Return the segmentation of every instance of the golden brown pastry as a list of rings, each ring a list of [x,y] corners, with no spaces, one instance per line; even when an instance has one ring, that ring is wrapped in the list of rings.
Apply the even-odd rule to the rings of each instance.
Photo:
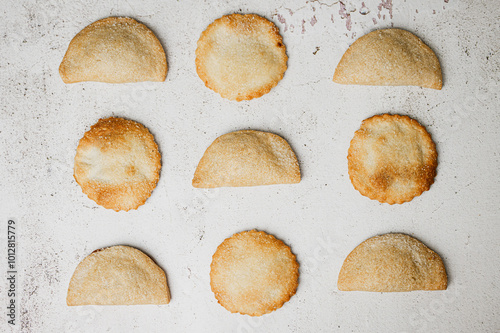
[[[92,23],[77,34],[70,43],[59,69],[60,76],[65,83],[72,83],[84,81],[91,81],[113,83],[120,83],[146,81],[164,81],[167,73],[167,66],[165,53],[162,46],[152,31],[142,24],[131,18],[123,17],[110,17]]]
[[[429,133],[416,121],[406,116],[383,114],[364,120],[359,130],[355,134],[351,142],[348,153],[348,171],[353,186],[363,195],[380,202],[392,204],[396,203],[400,204],[411,200],[430,188],[436,175],[437,155],[435,145]]]
[[[203,188],[208,188],[230,186],[251,186],[277,184],[287,184],[300,182],[300,170],[295,154],[287,142],[279,136],[271,133],[251,130],[242,130],[223,135],[216,139],[206,150],[196,169],[192,183],[194,187]]]
[[[149,198],[159,179],[159,174],[161,167],[161,157],[153,137],[146,127],[136,122],[120,118],[110,117],[112,118],[101,119],[86,133],[79,143],[75,157],[74,178],[88,197],[103,207],[117,211],[124,210],[136,209]]]
[[[69,285],[67,297],[67,305],[71,306],[86,305],[128,305],[151,304],[168,304],[170,300],[170,294],[164,271],[154,263],[152,259],[142,252],[134,248],[126,246],[114,246],[95,251],[85,258],[76,268]]]
[[[391,233],[368,239],[355,248],[346,258],[341,269],[338,280],[338,289],[342,291],[402,292],[417,290],[445,290],[447,286],[447,275],[444,265],[440,256],[416,239],[405,234]]]
[[[418,86],[436,89],[442,89],[442,76],[440,64],[434,52],[415,35],[402,29],[383,29],[371,32],[361,37],[352,44],[344,54],[335,71],[333,81],[342,84],[396,86]]]
[[[295,256],[287,245],[273,236],[261,231],[252,230],[238,233],[227,239],[219,245],[212,259],[210,277],[212,290],[219,303],[230,312],[258,316],[271,312],[279,308],[295,294],[298,285],[299,267]]]
[[[286,50],[278,29],[273,23],[262,17],[252,14],[243,15],[239,14],[232,14],[221,17],[208,26],[199,39],[196,54],[196,63],[197,73],[207,87],[218,93],[225,98],[238,101],[256,98],[268,93],[282,79],[287,67],[287,59]]]

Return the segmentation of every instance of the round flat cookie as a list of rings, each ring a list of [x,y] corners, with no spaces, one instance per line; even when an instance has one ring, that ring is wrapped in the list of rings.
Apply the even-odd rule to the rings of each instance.
[[[391,233],[373,237],[361,243],[348,255],[343,264],[338,279],[338,289],[342,291],[400,292],[419,290],[445,290],[447,286],[447,274],[442,260],[439,255],[418,240],[408,235],[396,233]]]
[[[247,100],[259,97],[267,93],[282,79],[287,67],[287,59],[286,50],[278,29],[274,24],[266,19],[254,14],[233,14],[221,17],[208,26],[201,36],[197,43],[196,58],[197,73],[207,87],[218,93],[225,98],[238,101]]]
[[[219,245],[212,259],[210,276],[211,280],[211,288],[220,304],[230,312],[258,316],[271,312],[279,308],[295,294],[298,285],[299,267],[295,256],[287,245],[273,236],[261,231],[252,230],[238,233],[227,239]]]
[[[348,171],[353,186],[363,195],[383,203],[400,204],[411,200],[430,188],[436,175],[437,155],[435,145],[426,129],[416,121],[406,116],[384,114],[375,116],[363,121],[361,127],[355,134],[351,142],[348,153]]]
[[[125,17],[110,17],[95,22],[86,27],[73,38],[61,63],[59,69],[60,76],[65,83],[73,83],[85,81],[90,81],[112,83],[121,83],[147,81],[164,81],[167,73],[166,55],[161,44],[153,32],[144,25],[131,18]]]
[[[96,250],[84,259],[75,269],[68,288],[67,299],[67,305],[71,306],[90,305],[128,305],[151,304],[168,304],[170,300],[170,294],[165,273],[154,261],[140,250],[127,246],[112,246],[112,247]]]
[[[74,178],[88,197],[103,207],[117,211],[135,209],[144,203],[155,187],[159,179],[159,174],[161,167],[161,157],[153,137],[146,127],[136,122],[120,118],[101,119],[86,133],[79,143],[75,157]]]

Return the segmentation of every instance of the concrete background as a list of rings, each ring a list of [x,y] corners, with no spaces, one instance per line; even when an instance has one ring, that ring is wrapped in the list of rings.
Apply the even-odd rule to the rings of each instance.
[[[496,0],[340,1],[130,1],[29,1],[3,0],[0,12],[0,151],[0,250],[6,253],[7,218],[14,218],[18,224],[19,309],[17,327],[8,327],[4,313],[0,315],[0,331],[47,332],[490,332],[499,331],[500,140],[499,91],[500,66],[499,11]],[[348,177],[346,156],[350,140],[364,118],[387,112],[408,115],[422,123],[434,137],[439,153],[438,176],[430,190],[409,203],[391,206],[367,199],[353,189]],[[106,210],[84,196],[72,176],[73,160],[79,138],[100,118],[114,115],[137,120],[149,128],[161,148],[163,163],[159,184],[145,205],[129,213]],[[231,12],[258,13],[278,24],[290,59],[285,77],[269,94],[248,102],[230,102],[205,87],[196,74],[194,62],[198,36],[214,19]],[[217,304],[209,285],[209,266],[216,247],[233,233],[254,228],[267,231],[289,244],[301,263],[299,291],[284,307],[259,319],[230,313]],[[131,16],[154,30],[167,52],[169,69],[166,82],[114,85],[98,83],[63,84],[57,69],[72,37],[91,22],[110,16]],[[338,273],[346,255],[363,240],[385,232],[403,232],[415,236],[443,257],[449,276],[449,289],[441,292],[382,293],[339,292],[336,287]],[[190,179],[203,152],[216,137],[234,130],[250,128],[275,132],[289,141],[300,161],[303,178],[301,184],[245,188],[229,188],[207,191],[192,188]],[[173,301],[165,306],[66,307],[65,300],[68,283],[77,264],[94,249],[120,244],[132,245],[148,253],[167,273]],[[443,69],[444,87],[441,91],[411,87],[360,87],[335,85],[331,79],[338,61],[352,41],[374,29],[399,26],[415,33],[437,53]],[[0,301],[6,305],[7,278],[0,278]],[[7,267],[4,254],[0,266],[3,277]]]

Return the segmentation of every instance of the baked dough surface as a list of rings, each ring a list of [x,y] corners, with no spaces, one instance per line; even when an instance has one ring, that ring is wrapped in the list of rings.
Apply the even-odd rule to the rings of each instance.
[[[373,237],[365,241],[355,248],[346,258],[339,274],[338,283],[338,289],[342,291],[402,292],[417,290],[445,290],[447,286],[447,274],[442,260],[438,254],[431,250],[418,240],[405,234],[394,233]]]
[[[198,165],[192,183],[194,187],[202,188],[268,185],[273,184],[287,184],[300,182],[300,171],[298,162],[295,154],[287,142],[279,136],[271,133],[251,130],[241,130],[220,136],[208,147]]]
[[[120,83],[146,81],[164,81],[167,73],[167,67],[166,56],[162,46],[153,32],[144,25],[131,18],[121,17],[110,17],[92,23],[77,34],[72,40],[59,68],[60,76],[65,83],[74,83],[84,81],[91,81],[111,83]]]
[[[150,304],[168,304],[170,300],[170,294],[164,271],[154,263],[152,259],[142,252],[134,248],[126,246],[114,246],[95,251],[84,259],[76,268],[69,285],[67,297],[67,305],[71,306],[86,305],[127,305]]]
[[[437,151],[430,135],[417,121],[406,116],[385,114],[374,116],[363,121],[359,130],[355,132],[348,151],[348,171],[353,186],[363,195],[383,203],[400,204],[411,200],[423,192],[428,190],[433,183],[436,175],[437,161]]]
[[[344,54],[335,71],[333,81],[342,84],[371,85],[398,86],[419,86],[438,90],[442,88],[442,75],[439,61],[434,52],[415,35],[402,29],[383,29],[371,32],[361,37],[352,44]]]
[[[153,137],[146,127],[136,122],[120,118],[101,119],[86,132],[79,143],[75,157],[74,178],[88,197],[103,207],[117,211],[135,209],[144,203],[149,198],[159,179],[159,174],[161,167],[161,157]]]
[[[212,290],[219,303],[230,312],[258,316],[271,312],[279,308],[295,294],[298,285],[299,267],[295,256],[287,245],[273,236],[261,231],[252,230],[239,233],[232,236],[219,245],[212,259],[210,277]]]
[[[287,59],[286,50],[278,29],[273,23],[257,15],[251,14],[244,15],[238,14],[233,14],[221,17],[208,26],[198,41],[196,52],[196,63],[197,73],[207,87],[218,93],[225,98],[238,101],[247,100],[259,97],[267,93],[282,79],[287,67]]]

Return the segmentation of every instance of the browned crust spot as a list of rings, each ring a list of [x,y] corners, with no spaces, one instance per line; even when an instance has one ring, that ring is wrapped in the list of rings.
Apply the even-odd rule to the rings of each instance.
[[[165,81],[168,68],[163,47],[153,32],[143,24],[131,18],[125,17],[109,17],[95,22],[87,26],[76,35],[69,44],[68,49],[59,67],[60,75],[64,83],[73,83],[85,81],[90,81],[112,83],[121,83],[147,81]],[[129,56],[128,61],[123,59],[125,53]],[[129,58],[134,58],[131,52],[137,52],[134,60]],[[105,48],[99,49],[99,45]]]
[[[415,197],[428,190],[433,183],[436,175],[437,161],[437,153],[435,145],[426,129],[415,120],[406,116],[385,114],[374,116],[363,121],[359,130],[355,132],[348,151],[348,168],[350,179],[355,189],[368,198],[384,203],[393,204],[399,204],[410,201]]]
[[[154,138],[147,128],[137,122],[120,118],[111,117],[105,119],[101,119],[86,132],[79,143],[75,157],[74,178],[88,197],[99,205],[116,211],[136,209],[149,198],[158,181],[161,167],[161,156]]]
[[[295,293],[298,285],[299,267],[295,256],[287,245],[273,236],[261,231],[252,230],[238,233],[227,239],[219,245],[212,258],[210,277],[211,288],[218,302],[230,312],[258,316],[271,312],[283,306]]]
[[[373,237],[361,243],[348,255],[343,264],[338,279],[338,289],[342,291],[400,292],[419,290],[445,290],[447,286],[447,274],[442,260],[439,255],[430,249],[417,239],[404,234],[391,233]]]
[[[350,46],[341,59],[335,71],[333,81],[340,84],[397,86],[406,85],[418,86],[440,90],[442,86],[442,74],[440,64],[436,55],[420,38],[405,30],[391,28],[393,29],[382,29],[371,32],[359,38]]]
[[[260,16],[253,14],[230,14],[222,17],[211,23],[201,35],[197,43],[196,56],[196,67],[198,75],[208,88],[218,93],[224,98],[238,101],[256,99],[269,92],[282,79],[287,67],[287,60],[286,49],[278,28],[270,21]],[[268,71],[267,77],[262,73]]]

